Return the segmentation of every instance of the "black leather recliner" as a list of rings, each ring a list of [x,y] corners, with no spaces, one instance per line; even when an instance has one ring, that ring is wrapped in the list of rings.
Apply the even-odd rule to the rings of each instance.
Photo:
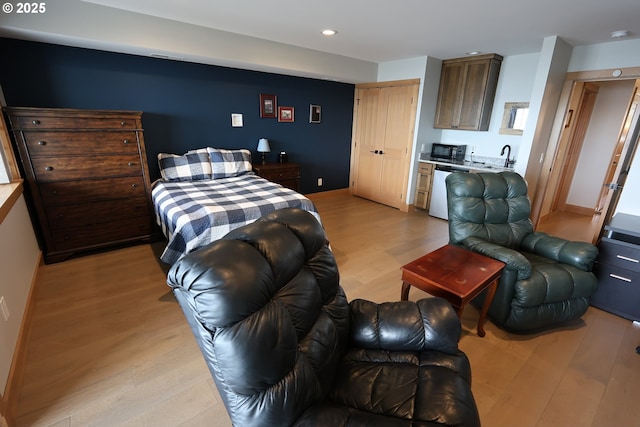
[[[477,409],[471,390],[470,366],[466,355],[457,348],[461,327],[455,312],[445,300],[438,298],[378,304],[363,300],[348,301],[339,283],[339,272],[322,227],[310,213],[297,209],[282,209],[234,231],[223,238],[184,257],[173,265],[168,275],[168,281],[191,327],[234,426],[439,426],[480,426]]]
[[[530,217],[530,203],[525,180],[516,173],[507,171],[498,173],[452,173],[446,179],[450,243],[462,246],[473,251],[506,263],[488,314],[493,321],[506,329],[518,332],[535,330],[561,322],[580,318],[589,307],[589,299],[597,287],[597,277],[591,272],[598,253],[597,247],[589,243],[569,241],[540,232],[534,232]],[[479,305],[483,303],[483,293],[473,303]]]

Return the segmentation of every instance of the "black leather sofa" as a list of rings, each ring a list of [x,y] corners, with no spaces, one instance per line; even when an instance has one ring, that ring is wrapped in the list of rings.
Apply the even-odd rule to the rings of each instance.
[[[191,327],[234,426],[425,426],[480,426],[479,416],[472,392],[470,364],[465,354],[458,349],[461,327],[455,312],[445,300],[437,298],[378,304],[363,300],[348,301],[339,283],[339,272],[322,227],[309,213],[296,209],[283,209],[231,232],[225,237],[184,257],[173,265],[168,274],[168,281]]]

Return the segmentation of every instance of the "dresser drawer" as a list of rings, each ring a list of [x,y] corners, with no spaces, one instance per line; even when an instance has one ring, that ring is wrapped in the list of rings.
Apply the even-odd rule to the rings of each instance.
[[[146,197],[138,197],[136,198],[92,202],[81,204],[63,205],[51,207],[47,209],[47,215],[50,227],[61,227],[65,228],[104,223],[123,220],[143,216],[150,217],[148,203]]]
[[[45,206],[79,203],[102,200],[110,200],[131,197],[146,196],[146,190],[143,177],[141,176],[99,179],[95,180],[90,179],[77,181],[51,182],[40,183],[39,188],[42,199]]]
[[[602,264],[607,264],[621,268],[637,272],[640,272],[640,247],[636,245],[626,244],[623,242],[613,241],[603,238],[598,246],[599,252],[598,262]]]
[[[640,273],[636,273],[607,264],[598,263],[594,271],[598,278],[598,287],[596,293],[591,297],[590,301],[591,305],[611,312],[626,318],[634,320],[640,320]]]
[[[63,180],[74,180],[88,178],[106,177],[127,176],[137,176],[142,174],[142,168],[139,155],[135,154],[129,155],[121,154],[123,155],[101,156],[76,156],[64,158],[55,158],[39,157],[31,159],[34,172],[38,181],[43,182]]]
[[[63,117],[55,116],[38,115],[34,116],[20,116],[12,118],[12,125],[13,129],[71,129],[75,130],[84,129],[137,129],[138,125],[134,118],[126,117],[103,118],[95,117]],[[13,123],[17,120],[16,124]]]
[[[286,168],[288,169],[269,170],[265,171],[260,174],[264,178],[273,181],[277,181],[285,179],[296,179],[300,177],[300,173],[298,168]]]
[[[419,165],[418,169],[418,173],[422,174],[431,175],[433,172],[433,167],[434,165],[430,163],[426,163],[420,162]]]
[[[102,224],[98,227],[92,225],[65,229],[57,229],[53,231],[53,236],[55,251],[67,251],[95,247],[147,237],[151,235],[151,222],[149,217],[139,217],[118,221],[114,221]]]
[[[110,132],[62,132],[22,132],[29,152],[31,157],[52,156],[87,155],[97,155],[119,153],[139,153],[136,131]]]

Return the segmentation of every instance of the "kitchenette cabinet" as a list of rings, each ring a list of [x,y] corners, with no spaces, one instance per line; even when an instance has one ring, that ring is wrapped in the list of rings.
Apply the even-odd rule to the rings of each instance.
[[[429,207],[430,198],[434,165],[430,163],[419,162],[417,181],[414,204],[415,207],[420,209],[427,210]]]
[[[443,61],[434,127],[444,129],[474,130],[483,131],[488,130],[502,58],[502,56],[495,54],[487,54],[473,57],[452,59]]]

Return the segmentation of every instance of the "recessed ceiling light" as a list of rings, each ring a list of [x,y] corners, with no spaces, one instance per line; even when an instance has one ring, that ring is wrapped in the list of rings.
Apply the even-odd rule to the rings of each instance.
[[[322,34],[328,36],[332,36],[338,33],[337,32],[336,30],[328,29],[324,29],[326,30],[322,30]]]
[[[478,55],[482,52],[478,51],[470,51],[465,53],[468,55]]]
[[[625,30],[619,30],[611,33],[611,38],[618,39],[627,37],[629,35],[629,31]]]

